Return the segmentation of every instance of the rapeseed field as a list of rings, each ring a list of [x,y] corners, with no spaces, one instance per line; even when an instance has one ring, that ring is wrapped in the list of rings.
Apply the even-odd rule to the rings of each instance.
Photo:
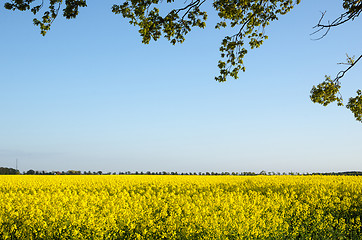
[[[362,239],[362,177],[342,176],[140,176],[0,176],[0,239],[221,239]]]

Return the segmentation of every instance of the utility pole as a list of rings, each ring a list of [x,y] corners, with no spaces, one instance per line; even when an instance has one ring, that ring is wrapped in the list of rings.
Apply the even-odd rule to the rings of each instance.
[[[16,159],[16,169],[18,172],[18,159]]]

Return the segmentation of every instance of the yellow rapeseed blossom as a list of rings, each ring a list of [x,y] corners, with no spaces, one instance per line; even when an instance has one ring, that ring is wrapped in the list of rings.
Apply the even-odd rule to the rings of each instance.
[[[328,176],[142,176],[133,176],[0,176],[0,239],[221,239],[362,239],[362,177]]]

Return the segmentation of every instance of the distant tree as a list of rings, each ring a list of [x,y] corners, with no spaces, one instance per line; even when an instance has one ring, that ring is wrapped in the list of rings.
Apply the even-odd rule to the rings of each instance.
[[[30,175],[34,175],[35,173],[35,171],[31,169],[27,171],[26,174]]]
[[[265,172],[264,170],[260,172],[259,175],[266,175],[266,170]]]
[[[73,170],[68,170],[66,174],[69,175],[80,175],[81,173],[81,171]]]
[[[15,168],[0,167],[0,175],[15,175],[20,174],[19,170],[13,169]]]

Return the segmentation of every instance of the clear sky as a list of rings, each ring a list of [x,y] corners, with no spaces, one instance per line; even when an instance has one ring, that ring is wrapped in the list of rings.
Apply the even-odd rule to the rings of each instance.
[[[246,72],[241,74],[238,80],[229,79],[226,83],[218,83],[214,79],[218,72],[219,48],[223,37],[238,30],[215,30],[216,16],[210,4],[204,7],[210,12],[206,30],[194,29],[183,44],[173,46],[163,39],[144,46],[136,28],[131,26],[121,16],[112,14],[111,7],[114,1],[102,1],[88,1],[88,7],[81,10],[76,20],[56,19],[50,32],[42,38],[38,28],[32,25],[32,14],[0,9],[0,166],[15,168],[15,160],[19,159],[19,171],[36,170],[127,171],[176,171],[180,172],[223,171],[327,172],[332,171],[362,170],[362,124],[356,121],[348,109],[331,104],[327,107],[312,103],[309,98],[310,89],[324,80],[325,73],[334,76],[344,67],[335,63],[345,61],[345,53],[361,55],[362,17],[333,30],[323,39],[318,41],[311,40],[312,27],[318,22],[322,11],[327,10],[326,19],[335,19],[342,11],[342,0],[328,0],[304,1],[289,13],[267,27],[269,38],[259,49],[249,52],[245,60]],[[361,87],[361,64],[348,72],[342,83],[342,92],[346,102]]]

